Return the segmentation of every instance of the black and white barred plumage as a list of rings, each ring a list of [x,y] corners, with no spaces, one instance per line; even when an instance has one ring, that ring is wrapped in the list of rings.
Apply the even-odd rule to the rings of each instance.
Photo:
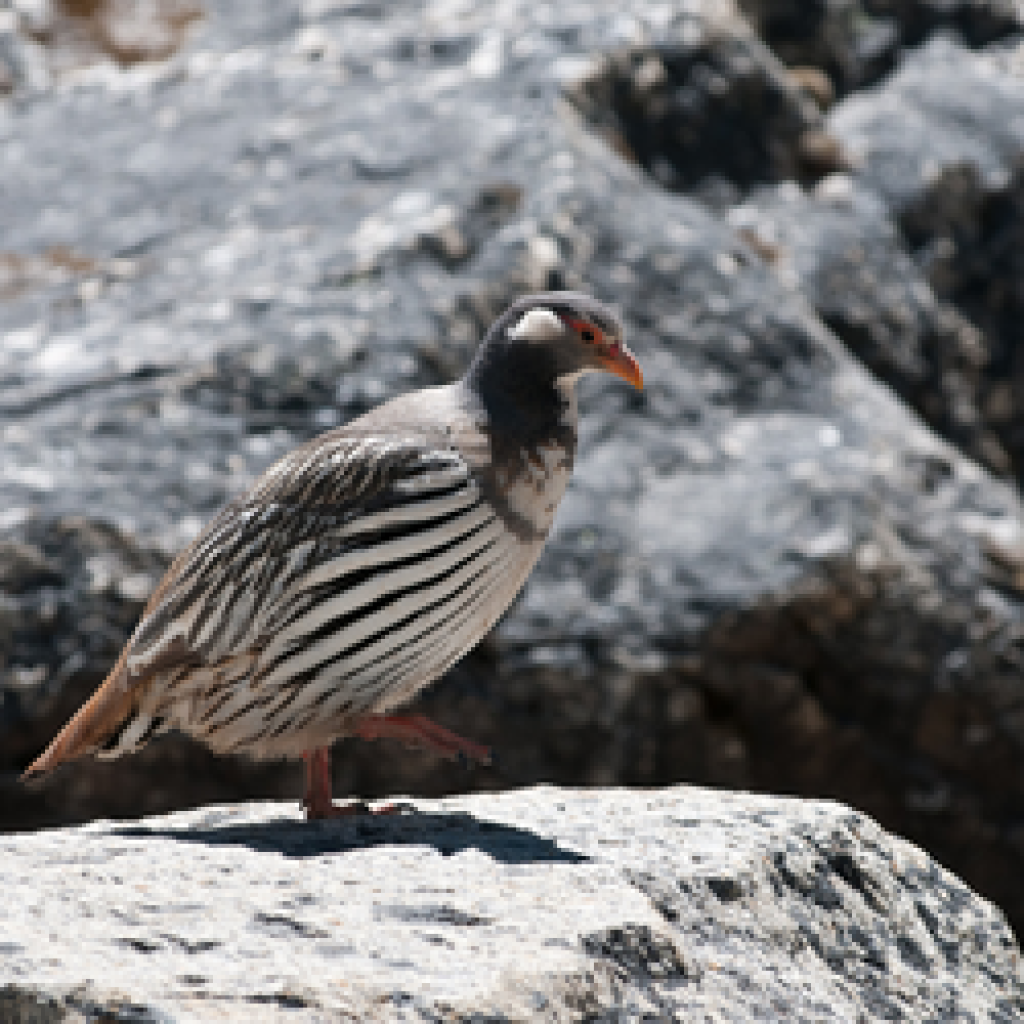
[[[158,732],[180,728],[218,751],[257,757],[296,756],[351,733],[370,716],[385,716],[404,704],[472,648],[511,603],[538,558],[571,473],[576,434],[575,380],[585,369],[606,368],[639,383],[635,361],[621,345],[621,327],[606,309],[585,296],[556,292],[517,303],[496,322],[466,377],[455,384],[402,396],[290,453],[266,471],[249,492],[227,505],[168,571],[108,680],[29,771],[43,771],[86,751],[114,757],[137,748]]]
[[[515,595],[541,546],[525,544],[506,529],[499,514],[483,497],[471,469],[458,450],[408,438],[340,435],[286,457],[244,498],[225,509],[191,551],[163,600],[139,625],[126,666],[134,675],[143,672],[171,646],[186,650],[206,669],[171,669],[138,714],[198,736],[219,752],[244,751],[255,756],[294,755],[333,737],[344,719],[388,712],[446,670],[480,638]],[[134,738],[127,734],[112,753],[122,753]]]

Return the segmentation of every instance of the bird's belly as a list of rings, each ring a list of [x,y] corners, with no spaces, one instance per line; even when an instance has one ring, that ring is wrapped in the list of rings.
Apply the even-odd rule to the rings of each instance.
[[[374,714],[388,713],[408,702],[422,689],[440,676],[472,649],[493,627],[517,596],[530,573],[543,547],[543,543],[524,543],[510,536],[504,541],[503,550],[496,558],[494,564],[481,576],[479,593],[466,603],[445,629],[439,630],[438,643],[425,661],[397,671],[370,710]]]
[[[369,616],[343,622],[333,634],[321,631],[301,645],[294,656],[274,664],[260,664],[247,678],[235,681],[228,697],[223,690],[184,687],[168,719],[217,751],[240,753],[259,758],[293,756],[347,734],[364,716],[388,713],[406,703],[460,659],[488,632],[517,595],[543,547],[543,542],[524,542],[503,528],[493,530],[493,543],[469,553],[454,547],[450,567],[438,580],[386,606],[397,609],[387,628],[365,625]]]

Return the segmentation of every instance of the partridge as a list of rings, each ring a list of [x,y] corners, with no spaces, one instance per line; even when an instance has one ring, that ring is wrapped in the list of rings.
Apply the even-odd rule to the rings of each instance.
[[[294,450],[269,468],[247,493],[228,504],[174,562],[154,592],[135,631],[105,681],[24,774],[34,777],[87,753],[110,759],[137,750],[155,735],[178,728],[216,751],[260,758],[303,757],[306,763],[305,813],[312,819],[353,812],[331,801],[328,749],[340,737],[395,738],[448,756],[487,760],[488,750],[419,716],[396,712],[470,650],[492,627],[522,587],[543,548],[571,474],[577,435],[576,381],[588,370],[606,370],[641,388],[641,370],[623,341],[623,325],[608,307],[582,293],[554,292],[521,298],[494,322],[461,381],[400,396]]]

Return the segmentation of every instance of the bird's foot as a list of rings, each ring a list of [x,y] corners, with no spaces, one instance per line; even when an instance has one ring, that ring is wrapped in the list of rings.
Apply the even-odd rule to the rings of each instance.
[[[373,808],[361,801],[344,804],[336,804],[332,801],[331,790],[329,748],[318,748],[307,752],[302,756],[305,763],[305,791],[303,802],[305,810],[306,820],[320,820],[361,815],[385,815],[401,813],[401,807],[389,804]]]
[[[356,801],[344,804],[336,804],[330,800],[323,802],[312,803],[304,801],[306,820],[323,820],[335,818],[369,815],[395,815],[401,813],[401,809],[398,805],[387,804],[376,807],[372,807],[361,801]]]
[[[384,715],[367,717],[361,721],[355,731],[355,735],[368,740],[391,738],[432,751],[447,759],[476,762],[486,765],[493,763],[493,753],[490,748],[457,735],[421,715]]]

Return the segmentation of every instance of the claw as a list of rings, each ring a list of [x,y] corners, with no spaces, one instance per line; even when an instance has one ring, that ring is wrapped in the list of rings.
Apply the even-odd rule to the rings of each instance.
[[[335,804],[331,797],[331,785],[328,748],[318,748],[304,753],[306,784],[303,802],[306,820],[323,820],[333,818],[392,813],[386,804],[384,808],[372,809],[365,802],[357,801],[346,804]]]

